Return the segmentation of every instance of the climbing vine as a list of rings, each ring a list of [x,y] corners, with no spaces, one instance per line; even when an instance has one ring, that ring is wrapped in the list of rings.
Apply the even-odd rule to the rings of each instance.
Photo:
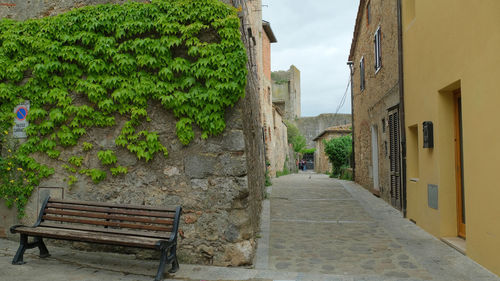
[[[187,146],[194,137],[193,125],[197,125],[202,131],[202,139],[221,133],[225,127],[224,113],[226,108],[233,105],[243,96],[246,79],[246,54],[240,35],[236,10],[217,0],[153,0],[151,4],[136,3],[90,6],[52,17],[21,22],[5,19],[0,22],[0,125],[2,153],[0,160],[0,196],[5,199],[9,207],[15,204],[22,215],[30,194],[40,181],[54,173],[54,168],[37,162],[33,154],[42,154],[67,164],[61,164],[70,173],[88,175],[96,183],[106,178],[107,172],[82,166],[82,155],[62,160],[61,152],[64,148],[80,145],[85,153],[94,153],[105,167],[114,175],[127,173],[127,168],[118,165],[113,151],[96,151],[92,144],[78,141],[93,127],[108,127],[116,125],[116,117],[120,115],[128,118],[114,142],[147,162],[158,153],[167,154],[167,150],[161,143],[157,132],[140,130],[141,125],[150,121],[147,104],[156,103],[171,111],[177,119],[176,132],[180,141]],[[15,146],[10,134],[14,119],[13,108],[24,101],[30,101],[29,125],[25,130],[28,137],[24,143]],[[71,185],[77,180],[72,174],[68,180]]]

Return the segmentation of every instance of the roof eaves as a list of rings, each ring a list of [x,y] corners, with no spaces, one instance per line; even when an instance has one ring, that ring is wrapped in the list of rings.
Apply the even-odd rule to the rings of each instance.
[[[355,50],[361,24],[362,18],[363,13],[366,1],[367,0],[360,0],[360,1],[358,9],[357,16],[354,29],[352,42],[350,52],[348,59],[350,61],[352,61],[354,56],[354,50]]]
[[[271,26],[269,22],[262,20],[262,22],[263,28],[271,43],[276,43],[277,41],[277,40],[271,28]]]

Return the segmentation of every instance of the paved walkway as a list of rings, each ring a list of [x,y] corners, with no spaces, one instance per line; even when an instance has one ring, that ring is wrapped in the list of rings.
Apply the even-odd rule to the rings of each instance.
[[[269,240],[269,248],[260,251],[256,268],[293,272],[298,272],[296,280],[306,273],[319,273],[328,275],[341,276],[355,280],[386,280],[390,279],[403,280],[500,280],[499,278],[402,217],[401,213],[393,208],[358,185],[351,182],[332,179],[325,175],[310,173],[301,173],[278,178],[273,181],[270,203],[270,220],[264,223],[269,223],[269,232],[262,237]]]
[[[426,280],[461,281],[500,281],[497,277],[403,218],[399,212],[354,183],[331,179],[324,175],[307,172],[281,177],[274,180],[269,199],[264,202],[261,236],[254,268],[229,268],[181,264],[180,271],[165,280],[248,280],[259,281],[282,280],[320,281],[324,280],[353,281],[403,280],[414,281]],[[48,280],[55,281],[78,280],[92,281],[105,280],[152,280],[157,268],[157,261],[136,260],[134,255],[84,252],[51,246],[51,257],[43,260],[36,257],[36,250],[29,250],[25,255],[26,265],[13,267],[10,262],[18,245],[14,242],[0,239],[0,280],[18,281],[31,280]]]

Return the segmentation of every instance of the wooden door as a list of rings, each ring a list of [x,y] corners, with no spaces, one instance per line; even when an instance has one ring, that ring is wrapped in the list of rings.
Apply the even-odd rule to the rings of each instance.
[[[460,89],[454,93],[455,105],[455,169],[456,179],[457,201],[457,216],[458,236],[466,239],[466,230],[465,225],[466,221],[465,212],[464,179],[463,158],[463,146],[462,139],[463,141],[462,120],[462,103]]]

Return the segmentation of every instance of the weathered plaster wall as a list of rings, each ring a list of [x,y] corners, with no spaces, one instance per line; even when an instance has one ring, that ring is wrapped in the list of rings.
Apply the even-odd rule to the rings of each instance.
[[[306,139],[306,144],[307,148],[314,148],[315,144],[313,140],[316,137],[321,133],[327,128],[332,126],[343,125],[351,123],[351,114],[331,114],[321,114],[317,116],[313,117],[304,117],[294,120],[294,122],[297,126],[299,130]]]
[[[271,163],[274,174],[275,177],[276,171],[283,171],[286,158],[288,154],[287,128],[284,122],[283,123],[283,118],[280,112],[273,106],[273,120],[274,126],[273,130],[274,132],[274,140],[271,144],[273,146],[271,158],[273,159],[272,163]]]
[[[286,157],[288,146],[287,140],[283,141],[283,130],[286,137],[286,127],[282,121],[280,113],[276,112],[272,101],[271,66],[271,41],[263,27],[261,14],[255,13],[253,25],[258,32],[257,43],[260,47],[260,54],[257,56],[258,62],[260,89],[260,102],[262,126],[264,133],[265,150],[266,162],[269,163],[268,170],[270,176],[274,177],[277,171],[283,170],[283,165]],[[254,1],[254,6],[256,11],[260,11],[260,6],[261,1]],[[276,117],[277,114],[280,116]]]
[[[67,186],[65,180],[69,175],[57,161],[38,155],[34,156],[37,160],[56,168],[56,173],[45,181],[34,191],[26,210],[26,217],[21,220],[26,224],[31,224],[35,221],[41,201],[48,194],[60,198],[157,206],[166,205],[182,205],[184,210],[180,227],[181,236],[178,253],[182,262],[195,263],[208,263],[220,265],[235,265],[250,264],[253,258],[256,234],[258,230],[262,196],[264,187],[264,154],[260,121],[260,109],[255,64],[255,50],[244,27],[242,37],[247,47],[249,59],[248,65],[249,73],[245,97],[226,113],[226,128],[222,135],[202,141],[200,129],[195,128],[195,138],[189,146],[182,145],[176,136],[175,117],[169,112],[155,104],[150,104],[148,112],[152,122],[142,125],[141,129],[158,132],[162,144],[167,147],[170,155],[166,158],[159,154],[148,163],[140,160],[121,147],[116,147],[114,141],[126,119],[116,115],[116,127],[90,129],[80,142],[86,141],[94,145],[93,153],[81,152],[81,146],[64,150],[60,157],[65,159],[73,155],[85,155],[83,166],[87,168],[103,168],[96,156],[96,150],[107,149],[116,151],[119,165],[128,166],[129,172],[123,176],[113,177],[108,173],[107,179],[96,185],[86,176],[78,175],[79,181],[72,187]],[[22,19],[56,14],[77,6],[101,3],[121,3],[125,1],[70,1],[32,1],[34,5],[27,5],[22,1],[10,1],[20,5],[10,8],[0,7],[1,16]],[[13,220],[11,211],[6,212],[2,206],[0,215],[3,219],[0,223],[1,236]],[[243,10],[240,15],[246,23],[253,8],[245,6],[244,2],[234,1],[236,5],[242,4]]]

